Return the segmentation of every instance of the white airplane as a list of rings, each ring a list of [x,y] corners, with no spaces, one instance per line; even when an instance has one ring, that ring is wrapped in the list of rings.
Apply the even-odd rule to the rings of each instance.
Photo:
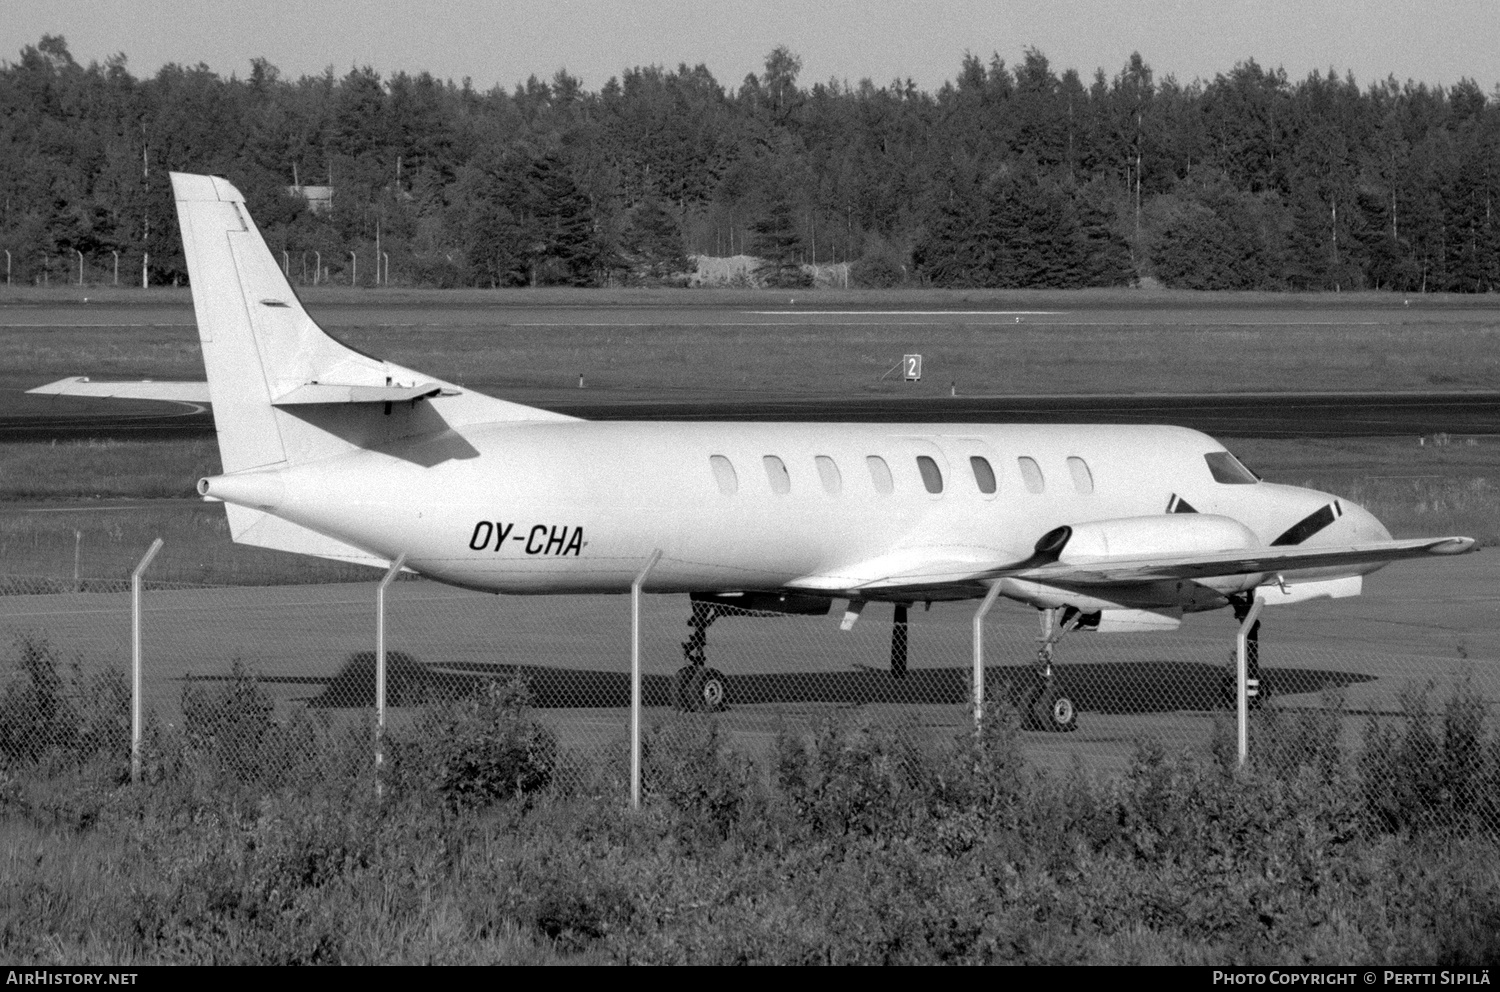
[[[658,550],[649,590],[692,594],[692,633],[677,680],[680,705],[716,709],[725,702],[725,679],[705,663],[706,628],[727,609],[822,614],[847,599],[846,629],[870,600],[894,603],[892,674],[904,675],[906,611],[912,603],[983,598],[990,590],[1043,611],[1040,676],[1024,705],[1038,729],[1073,730],[1076,710],[1051,665],[1055,640],[1071,629],[1174,629],[1186,613],[1230,607],[1243,619],[1257,595],[1272,605],[1359,594],[1363,576],[1398,558],[1466,553],[1475,545],[1468,536],[1397,540],[1365,509],[1326,493],[1260,481],[1217,441],[1196,431],[1171,426],[591,422],[490,397],[359,352],[332,339],[310,318],[276,264],[236,189],[223,178],[173,173],[172,178],[207,377],[205,384],[57,382],[32,392],[211,401],[224,473],[198,481],[201,496],[224,503],[235,542],[385,568],[404,554],[407,568],[440,582],[500,594],[624,593]]]

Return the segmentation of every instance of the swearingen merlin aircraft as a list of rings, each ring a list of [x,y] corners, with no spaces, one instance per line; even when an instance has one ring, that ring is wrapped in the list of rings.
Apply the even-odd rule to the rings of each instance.
[[[999,594],[1041,609],[1044,633],[1034,690],[1023,706],[1036,729],[1073,730],[1077,713],[1052,668],[1052,645],[1071,629],[1175,629],[1185,613],[1229,607],[1244,619],[1257,595],[1271,605],[1359,594],[1363,576],[1396,559],[1471,551],[1470,537],[1395,540],[1369,511],[1326,493],[1262,482],[1210,436],[1171,426],[591,422],[498,399],[362,354],[328,337],[303,309],[232,185],[223,178],[175,173],[172,178],[208,383],[98,383],[68,378],[33,393],[208,400],[213,407],[224,474],[198,481],[201,496],[223,502],[235,542],[385,568],[404,553],[407,568],[444,583],[503,594],[625,593],[656,550],[663,553],[648,582],[652,592],[691,593],[693,630],[677,680],[679,706],[714,709],[725,703],[724,679],[705,663],[706,629],[725,609],[825,614],[835,599],[847,600],[846,629],[870,600],[894,603],[892,674],[904,674],[907,609],[912,603],[980,598],[996,583]]]

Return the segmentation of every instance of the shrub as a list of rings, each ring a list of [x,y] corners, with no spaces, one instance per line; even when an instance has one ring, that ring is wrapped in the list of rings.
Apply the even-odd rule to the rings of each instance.
[[[775,783],[797,820],[815,836],[868,835],[901,830],[913,816],[922,815],[932,778],[925,754],[908,734],[897,734],[886,728],[872,726],[867,720],[856,723],[832,720],[821,725],[810,742],[784,735],[778,738],[775,759]]]
[[[642,790],[645,797],[663,800],[681,815],[679,819],[680,835],[689,840],[696,836],[719,839],[727,836],[757,795],[757,770],[745,756],[729,748],[719,733],[717,720],[710,716],[688,716],[668,731],[656,725],[642,741]]]
[[[1432,712],[1428,701],[1435,684],[1410,685],[1401,693],[1402,714],[1395,718],[1372,715],[1366,725],[1364,747],[1358,762],[1367,810],[1376,829],[1392,832],[1445,833],[1500,832],[1500,739],[1488,736],[1484,727],[1485,702],[1467,679],[1455,684],[1439,715]]]
[[[904,284],[908,278],[905,254],[895,246],[878,241],[867,247],[866,251],[851,267],[850,273],[852,282],[860,288],[890,288]]]
[[[261,779],[268,767],[262,759],[261,748],[273,726],[274,704],[261,688],[255,675],[237,659],[232,663],[230,677],[213,689],[189,675],[184,683],[182,697],[185,742],[187,747],[209,757],[240,781],[251,782]]]
[[[110,666],[85,676],[76,661],[64,670],[55,648],[44,636],[24,631],[14,637],[15,673],[0,695],[0,760],[7,764],[60,762],[74,765],[99,757],[122,762],[129,753],[129,686],[123,673]]]
[[[508,681],[485,680],[468,698],[430,705],[407,734],[392,734],[389,751],[394,784],[408,792],[435,792],[454,810],[481,808],[502,799],[542,789],[551,782],[559,754],[555,735],[529,713],[530,691],[524,679],[514,678]]]

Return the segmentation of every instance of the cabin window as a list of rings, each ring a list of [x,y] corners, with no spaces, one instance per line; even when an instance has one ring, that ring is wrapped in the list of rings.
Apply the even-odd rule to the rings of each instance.
[[[1067,462],[1075,490],[1078,494],[1087,495],[1092,494],[1094,490],[1094,483],[1091,472],[1085,461],[1081,457],[1069,456]]]
[[[720,492],[727,496],[733,495],[737,492],[738,484],[736,471],[728,458],[721,455],[714,455],[709,458],[714,477]]]
[[[885,460],[879,456],[868,456],[866,460],[869,472],[875,489],[879,494],[888,495],[892,493],[894,488],[891,472]]]
[[[921,455],[916,458],[918,468],[926,491],[931,494],[940,494],[943,489],[943,482],[941,472],[934,459],[926,455]]]
[[[970,462],[975,481],[980,492],[984,494],[994,494],[997,490],[997,480],[992,467],[986,458],[979,456],[971,456]]]
[[[1019,456],[1018,464],[1026,489],[1032,493],[1042,493],[1045,488],[1045,480],[1039,465],[1035,459],[1028,456]]]
[[[824,455],[816,456],[815,461],[823,489],[830,495],[836,495],[841,492],[842,484],[841,474],[836,463],[831,457]]]
[[[790,478],[784,462],[778,456],[768,455],[762,459],[772,491],[778,494],[787,494],[790,490]]]
[[[1240,462],[1234,455],[1227,451],[1205,453],[1204,457],[1215,481],[1222,484],[1241,485],[1253,485],[1261,480]]]

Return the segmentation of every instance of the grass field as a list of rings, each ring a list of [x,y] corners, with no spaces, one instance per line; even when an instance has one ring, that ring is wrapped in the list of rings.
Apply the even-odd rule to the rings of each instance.
[[[773,293],[713,292],[379,293],[343,290],[309,297],[311,312],[339,337],[366,351],[444,378],[511,392],[517,398],[574,387],[581,373],[590,389],[652,396],[932,394],[1014,394],[1491,388],[1500,379],[1500,310],[1488,298],[1420,298],[1409,306],[1389,295],[1306,296],[1261,294],[979,294],[920,292],[828,294],[797,298]],[[18,387],[75,374],[201,379],[195,330],[185,294],[163,291],[140,298],[122,292],[127,304],[76,304],[60,293],[0,307],[0,381]],[[915,385],[882,377],[906,352],[924,354],[925,378]],[[963,312],[996,307],[1057,312],[998,318]],[[927,308],[919,317],[893,311]]]

